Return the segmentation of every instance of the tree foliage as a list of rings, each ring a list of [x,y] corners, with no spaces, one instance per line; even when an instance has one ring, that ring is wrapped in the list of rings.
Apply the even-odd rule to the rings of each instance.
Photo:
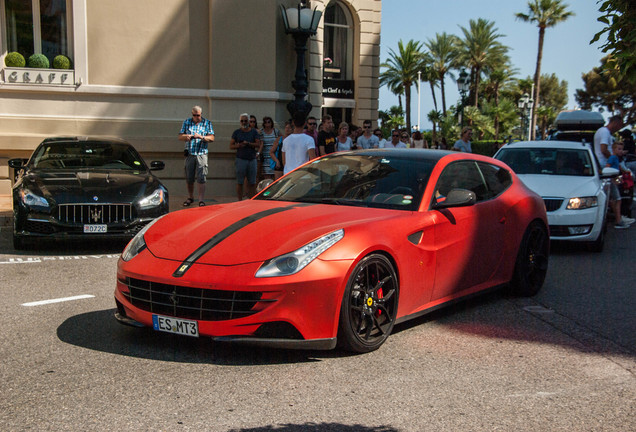
[[[576,89],[575,98],[581,108],[590,110],[596,108],[602,111],[606,109],[612,113],[617,112],[622,112],[625,116],[625,123],[630,124],[636,121],[636,82],[631,81],[619,70],[617,66],[609,67],[607,62],[611,62],[609,56],[601,59],[601,65],[582,75],[584,85],[584,89]]]
[[[604,14],[597,19],[607,26],[593,37],[590,44],[600,40],[601,36],[606,34],[606,42],[601,47],[602,51],[611,54],[611,56],[605,66],[606,70],[617,69],[624,78],[632,84],[636,84],[636,6],[633,0],[606,0],[599,1],[600,5],[599,11]]]

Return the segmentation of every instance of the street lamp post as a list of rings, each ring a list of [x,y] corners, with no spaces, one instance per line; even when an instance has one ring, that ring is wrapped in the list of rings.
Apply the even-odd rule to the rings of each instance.
[[[470,87],[470,82],[469,77],[467,72],[462,68],[457,79],[458,90],[460,94],[460,109],[458,110],[460,118],[460,126],[463,127],[463,110],[465,106],[465,100]]]
[[[533,102],[533,99],[527,94],[529,93],[524,93],[520,98],[518,102],[518,107],[520,111],[521,115],[522,139],[526,138],[526,129],[528,133],[528,141],[530,138],[530,130],[524,126],[530,121],[529,116],[531,115],[531,111]]]
[[[306,117],[312,109],[312,104],[306,100],[308,86],[307,75],[305,65],[305,57],[307,41],[309,37],[316,34],[318,26],[322,13],[315,8],[312,10],[306,6],[306,1],[301,1],[296,8],[284,8],[282,4],[280,7],[286,34],[291,34],[295,42],[295,49],[297,56],[295,78],[292,82],[292,86],[295,90],[294,99],[286,106],[292,117],[296,113],[301,111]]]

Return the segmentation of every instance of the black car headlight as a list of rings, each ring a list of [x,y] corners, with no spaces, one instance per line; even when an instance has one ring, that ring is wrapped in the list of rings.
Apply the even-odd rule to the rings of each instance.
[[[163,217],[163,215],[153,220],[141,229],[133,238],[128,244],[124,250],[121,256],[124,261],[129,261],[137,255],[146,248],[146,245],[144,235],[153,224]]]
[[[153,193],[146,197],[142,199],[138,202],[139,208],[142,210],[159,206],[164,202],[165,198],[165,191],[161,188],[157,188]]]
[[[340,229],[319,238],[290,253],[268,260],[260,267],[255,276],[260,278],[269,277],[285,276],[295,274],[304,268],[322,253],[339,241],[344,237],[344,229]]]
[[[588,197],[578,197],[570,198],[566,209],[571,210],[578,210],[590,208],[598,206],[598,201],[596,196],[590,196]]]
[[[33,193],[27,189],[22,189],[18,192],[23,203],[28,206],[36,206],[48,208],[49,204],[45,198],[40,196]]]

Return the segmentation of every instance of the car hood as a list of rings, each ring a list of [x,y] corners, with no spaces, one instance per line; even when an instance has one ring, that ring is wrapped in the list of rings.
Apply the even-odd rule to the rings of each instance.
[[[599,179],[595,177],[567,176],[556,175],[523,174],[518,176],[527,187],[542,197],[561,197],[567,199],[572,197],[593,196],[598,194],[601,187],[601,183]]]
[[[130,202],[139,197],[146,196],[146,191],[151,192],[159,186],[158,180],[146,171],[130,171],[116,172],[99,170],[101,171],[59,172],[34,171],[28,174],[22,179],[22,187],[28,188],[32,192],[60,204],[65,203],[100,202],[105,203]]]
[[[144,236],[146,244],[151,253],[160,258],[183,262],[190,257],[196,256],[196,263],[220,265],[235,265],[253,262],[261,262],[290,252],[328,233],[362,223],[371,232],[373,222],[403,216],[405,211],[366,208],[346,206],[256,200],[252,200],[173,212],[163,217],[148,230]]]

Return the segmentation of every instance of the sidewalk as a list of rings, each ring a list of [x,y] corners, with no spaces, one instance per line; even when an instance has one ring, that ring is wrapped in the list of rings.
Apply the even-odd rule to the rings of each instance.
[[[12,227],[13,222],[12,195],[0,195],[0,228]],[[191,207],[183,207],[183,202],[188,198],[184,195],[169,195],[169,207],[171,212],[184,209],[185,208],[195,208],[197,205],[196,200]],[[210,197],[205,199],[206,205],[210,205],[233,202],[236,201],[236,197],[220,196],[216,197]]]

